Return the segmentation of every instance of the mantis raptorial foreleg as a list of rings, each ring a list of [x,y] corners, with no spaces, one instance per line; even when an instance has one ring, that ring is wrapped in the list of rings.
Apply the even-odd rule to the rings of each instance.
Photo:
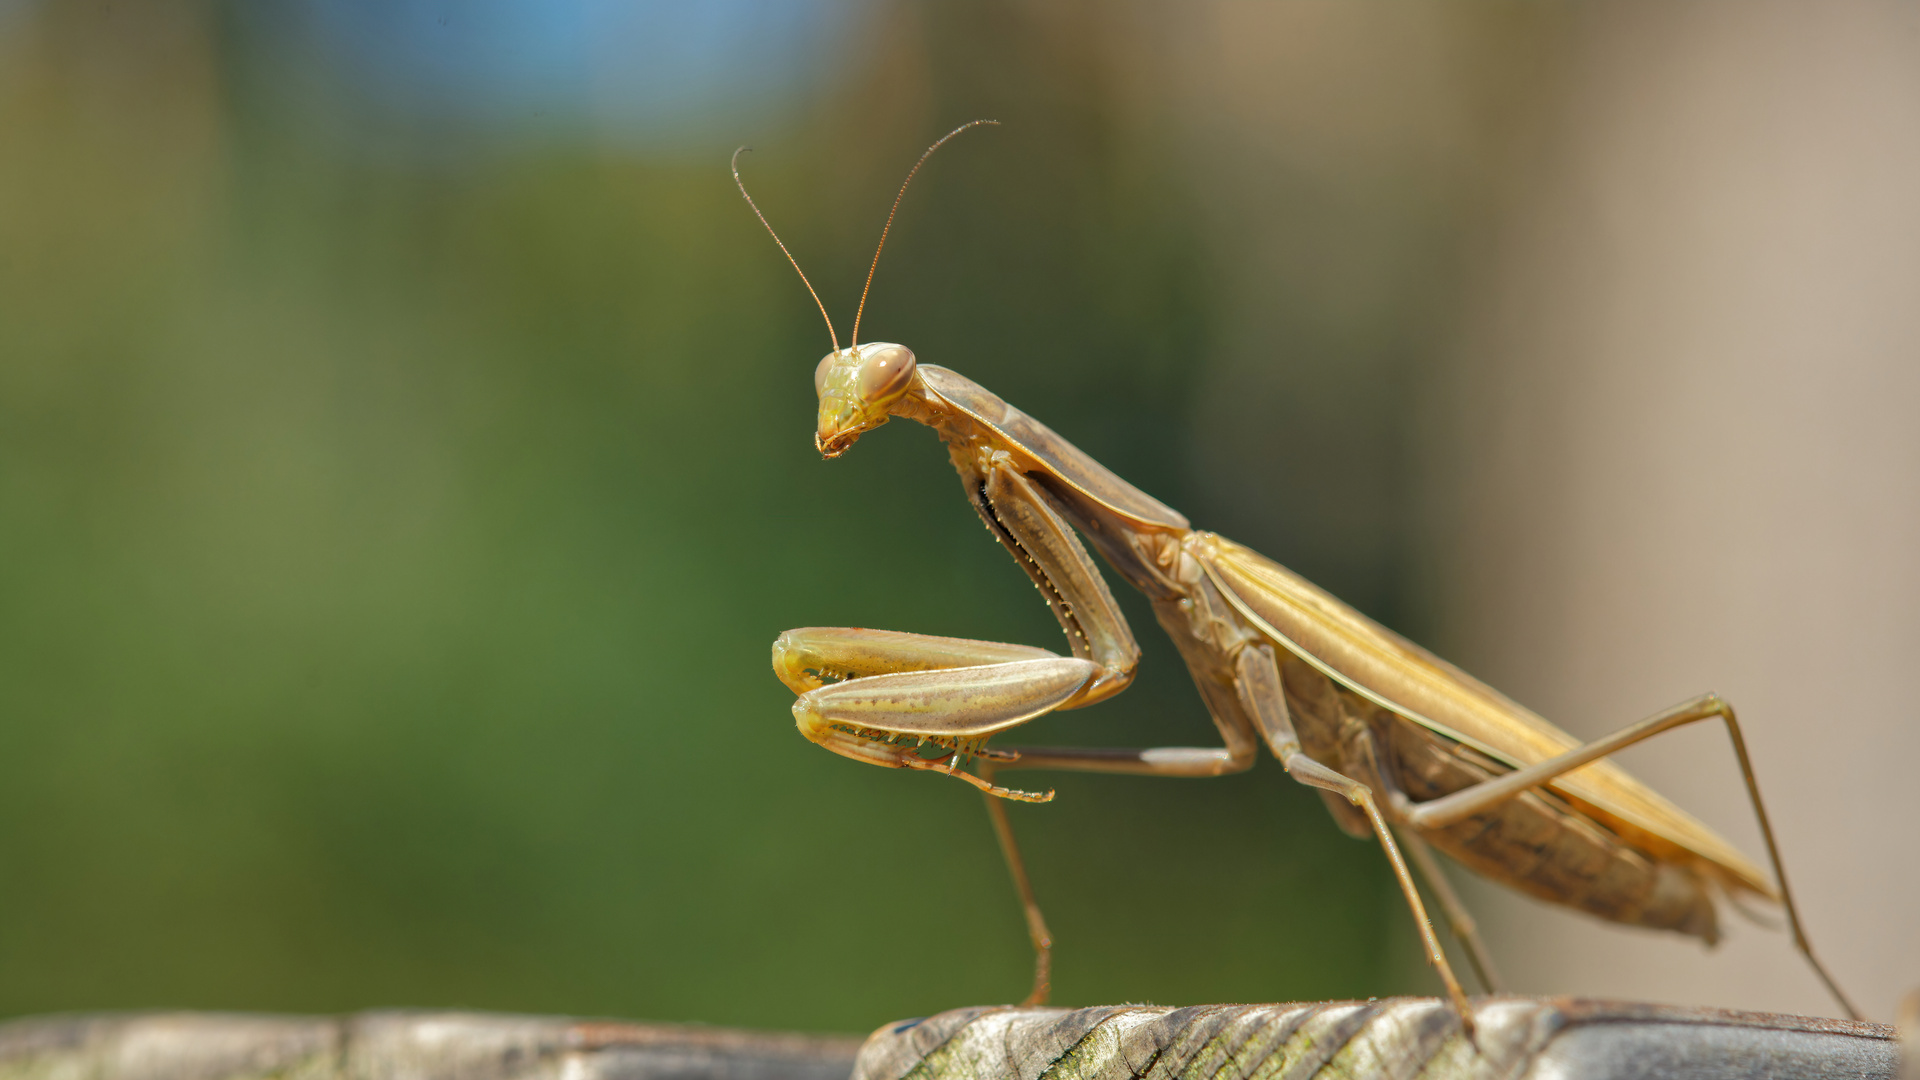
[[[1060,658],[1050,650],[1025,645],[870,629],[814,627],[787,631],[774,645],[774,669],[777,676],[798,694],[855,678],[885,673],[952,669],[1027,660]]]
[[[1007,465],[1005,453],[972,460],[955,451],[956,465],[984,522],[1035,581],[1066,632],[1076,657],[1061,657],[1048,650],[1013,644],[854,628],[806,628],[784,632],[774,645],[774,671],[800,697],[793,710],[806,737],[848,757],[895,767],[948,769],[970,755],[1012,764],[1013,754],[980,755],[975,748],[986,736],[1052,710],[1092,704],[1127,687],[1138,660],[1138,647],[1104,580],[1075,533],[1033,482]],[[1217,776],[1252,766],[1256,745],[1235,726],[1222,724],[1225,748],[1166,747],[1142,749],[1024,748],[1017,754],[1021,766],[1112,773],[1185,777]],[[932,760],[913,753],[923,740],[954,752]],[[972,783],[1005,793],[973,777],[955,773]]]
[[[1214,776],[1251,767],[1255,749],[1251,739],[1231,738],[1229,748],[1172,747],[1137,750],[1042,748],[1015,753],[981,751],[986,737],[1049,711],[1091,704],[1127,687],[1138,659],[1138,646],[1111,593],[1074,531],[1030,480],[1009,466],[1003,453],[970,460],[956,451],[956,463],[982,519],[1033,578],[1068,635],[1074,658],[1021,645],[852,628],[810,628],[788,631],[774,644],[774,668],[781,679],[800,696],[793,709],[799,729],[811,740],[847,757],[893,767],[941,769],[994,794],[1039,802],[1051,796],[1007,790],[956,768],[968,757],[1074,770],[1172,776]],[[948,752],[929,759],[918,752],[926,742]]]
[[[1074,531],[1032,481],[1011,466],[1004,451],[991,453],[978,461],[958,447],[952,455],[970,497],[984,523],[1034,581],[1062,627],[1075,656],[1095,661],[1102,670],[1070,708],[1091,704],[1124,690],[1131,682],[1139,657],[1139,648],[1106,583]]]
[[[850,628],[804,628],[783,633],[772,649],[777,676],[799,695],[792,709],[799,729],[809,739],[844,756],[886,766],[945,771],[997,796],[1042,802],[1052,796],[998,788],[959,768],[969,757],[1012,758],[1011,752],[987,749],[983,742],[992,734],[1057,707],[1079,693],[1097,672],[1093,663],[1022,645]],[[920,753],[930,743],[937,751],[931,758]]]

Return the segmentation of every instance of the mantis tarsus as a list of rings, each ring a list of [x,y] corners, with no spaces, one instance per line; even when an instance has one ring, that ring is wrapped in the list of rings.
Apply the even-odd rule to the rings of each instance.
[[[1794,943],[1848,1015],[1859,1015],[1810,950],[1734,713],[1717,695],[1706,694],[1585,745],[1481,682],[1373,622],[1284,567],[1222,536],[1190,528],[1186,518],[1126,482],[1035,420],[954,371],[918,362],[904,345],[856,343],[866,291],[844,350],[823,304],[808,283],[834,344],[816,368],[817,448],[830,459],[894,416],[919,421],[938,433],[978,515],[1036,584],[1065,631],[1072,657],[1029,646],[856,628],[801,628],[783,633],[772,647],[774,672],[799,696],[792,710],[805,737],[843,756],[882,766],[942,772],[981,789],[1025,909],[1036,958],[1031,1004],[1049,992],[1051,942],[1000,799],[1045,802],[1053,796],[997,785],[1001,770],[1034,768],[1179,777],[1217,776],[1249,769],[1263,744],[1295,780],[1320,790],[1338,825],[1357,836],[1378,838],[1411,911],[1427,954],[1464,1024],[1471,1021],[1466,996],[1432,928],[1402,850],[1418,865],[1487,990],[1497,988],[1485,948],[1428,850],[1434,846],[1483,876],[1543,899],[1613,921],[1718,940],[1717,897],[1756,896],[1783,906]],[[1048,712],[1092,705],[1126,689],[1135,673],[1139,648],[1081,537],[1122,577],[1151,600],[1157,620],[1179,649],[1225,744],[1217,748],[989,747],[989,738]],[[1772,879],[1714,832],[1604,758],[1625,747],[1678,726],[1715,717],[1727,730],[1767,847]],[[883,228],[867,287],[906,187],[931,154],[974,120],[933,143],[909,172]],[[773,232],[739,179],[736,151],[733,176],[757,217]]]

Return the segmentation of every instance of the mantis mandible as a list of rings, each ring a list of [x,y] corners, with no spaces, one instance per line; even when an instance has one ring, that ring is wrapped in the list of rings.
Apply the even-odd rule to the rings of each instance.
[[[740,181],[736,150],[732,174],[742,194],[806,284],[827,323],[834,350],[817,364],[817,450],[832,459],[894,416],[924,423],[939,435],[978,515],[1039,588],[1065,632],[1072,656],[1024,645],[855,628],[808,627],[782,633],[772,648],[774,672],[798,697],[792,709],[801,734],[832,752],[875,765],[940,772],[980,789],[1022,902],[1037,960],[1029,1005],[1046,1000],[1052,944],[1001,801],[1047,802],[1053,795],[997,785],[998,772],[1032,768],[1174,777],[1213,777],[1250,769],[1263,744],[1294,780],[1319,790],[1340,828],[1379,841],[1416,924],[1425,950],[1463,1024],[1472,1024],[1466,996],[1433,929],[1407,860],[1418,866],[1485,988],[1498,989],[1484,945],[1430,852],[1435,847],[1481,875],[1538,898],[1616,922],[1718,940],[1717,898],[1755,897],[1783,907],[1794,944],[1849,1016],[1860,1016],[1813,953],[1791,894],[1733,707],[1708,693],[1585,745],[1478,680],[1372,621],[1284,567],[1220,535],[1191,528],[1185,517],[1129,484],[1034,419],[952,370],[919,362],[905,345],[857,342],[865,290],[844,350],[822,301]],[[987,745],[992,737],[1051,711],[1093,706],[1127,688],[1140,650],[1087,547],[1150,600],[1157,620],[1179,649],[1224,745],[1134,749]],[[1714,719],[1724,722],[1767,848],[1771,878],[1720,836],[1606,759],[1618,750],[1685,724]],[[907,186],[935,150],[979,119],[937,140],[910,170],[883,228],[866,289]]]

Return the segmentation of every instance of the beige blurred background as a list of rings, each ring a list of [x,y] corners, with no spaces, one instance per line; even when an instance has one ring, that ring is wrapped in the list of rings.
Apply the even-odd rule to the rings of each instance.
[[[1546,11],[1484,5],[1395,9],[1339,4],[1212,4],[1204,24],[1177,35],[1181,89],[1203,102],[1194,156],[1215,239],[1246,272],[1234,278],[1195,456],[1200,470],[1263,457],[1289,498],[1244,512],[1254,519],[1323,512],[1376,518],[1375,543],[1414,542],[1415,612],[1437,649],[1572,731],[1591,738],[1709,689],[1737,705],[1813,942],[1863,1010],[1882,1020],[1920,974],[1920,868],[1912,826],[1920,806],[1920,336],[1920,5],[1849,2],[1572,5]],[[1781,934],[1732,915],[1718,950],[1600,924],[1476,882],[1468,891],[1513,988],[1819,1014],[1835,1007]],[[1675,732],[1622,755],[1627,766],[1756,854],[1765,853],[1722,730]],[[1394,429],[1409,413],[1317,424],[1312,358],[1271,382],[1273,341],[1297,341],[1300,321],[1316,324],[1328,345],[1319,359],[1376,401],[1411,396],[1418,434]],[[1410,440],[1413,469],[1371,490],[1316,491],[1315,454],[1374,456]],[[1408,302],[1458,304],[1410,323],[1444,343],[1422,370],[1367,369],[1367,336],[1409,332]],[[1258,212],[1290,184],[1317,189],[1317,221]],[[1331,258],[1301,241],[1314,228],[1341,233]],[[1420,507],[1415,531],[1386,527],[1404,499]],[[1322,444],[1301,455],[1301,427]],[[1350,564],[1373,553],[1346,544]]]
[[[1545,159],[1506,210],[1458,347],[1461,384],[1438,413],[1436,516],[1446,594],[1444,636],[1457,656],[1577,733],[1590,736],[1709,688],[1737,705],[1811,939],[1863,1010],[1884,1021],[1900,993],[1920,983],[1920,864],[1912,824],[1920,814],[1920,693],[1920,72],[1920,6],[1850,2],[1594,6],[1582,13]],[[1739,923],[1715,954],[1553,916],[1519,900],[1485,895],[1496,941],[1519,987],[1818,1013],[1829,1001],[1779,935]],[[1756,853],[1764,850],[1720,732],[1678,732],[1622,756],[1630,767]]]

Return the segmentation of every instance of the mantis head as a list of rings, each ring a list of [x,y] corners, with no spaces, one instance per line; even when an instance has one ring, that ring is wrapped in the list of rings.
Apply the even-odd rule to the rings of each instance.
[[[829,460],[846,451],[863,434],[886,423],[893,406],[905,395],[912,382],[916,364],[914,354],[902,345],[886,343],[872,343],[831,352],[819,362],[814,376],[819,405],[816,447]]]
[[[736,149],[731,164],[733,177],[743,197],[795,269],[818,306],[833,343],[833,351],[820,361],[814,374],[819,406],[816,446],[829,460],[845,452],[863,433],[883,425],[913,383],[915,359],[911,351],[897,344],[871,343],[863,348],[857,344],[860,322],[877,263],[904,193],[921,166],[946,142],[969,128],[998,123],[992,120],[972,120],[954,129],[930,146],[908,172],[890,210],[857,306],[849,347],[842,350],[827,309],[796,260],[749,195],[738,173],[738,156],[749,148]]]

